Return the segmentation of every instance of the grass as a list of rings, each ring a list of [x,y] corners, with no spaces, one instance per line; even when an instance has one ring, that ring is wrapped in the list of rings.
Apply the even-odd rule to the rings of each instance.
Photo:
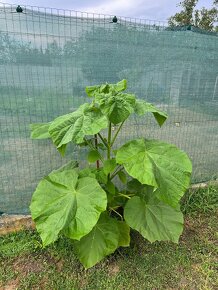
[[[73,245],[70,240],[61,237],[55,244],[44,249],[41,246],[40,238],[36,232],[29,232],[25,231],[0,238],[0,289],[55,289],[59,290],[78,289],[105,289],[109,290],[116,289],[209,289],[215,289],[218,284],[217,273],[217,249],[216,244],[218,236],[217,215],[217,198],[218,188],[210,187],[207,189],[199,189],[187,193],[182,202],[182,209],[186,214],[185,229],[178,245],[168,242],[157,242],[150,244],[134,231],[132,235],[132,240],[130,248],[122,248],[89,270],[84,270],[74,254]]]
[[[218,187],[210,185],[206,188],[203,188],[189,189],[184,196],[181,202],[181,208],[184,214],[194,215],[200,212],[203,213],[211,212],[216,211],[218,204]]]

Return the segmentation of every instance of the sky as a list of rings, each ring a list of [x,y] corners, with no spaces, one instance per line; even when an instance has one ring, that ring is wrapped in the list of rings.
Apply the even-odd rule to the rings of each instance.
[[[85,12],[106,14],[129,17],[139,18],[160,21],[167,21],[168,18],[173,15],[181,9],[176,5],[182,0],[61,0],[63,1],[57,0],[22,0],[19,3],[15,1],[5,0],[0,0],[1,2],[11,4],[15,4],[35,6],[46,7],[75,10]],[[198,7],[202,7],[203,6],[207,8],[211,7],[213,0],[199,0]]]

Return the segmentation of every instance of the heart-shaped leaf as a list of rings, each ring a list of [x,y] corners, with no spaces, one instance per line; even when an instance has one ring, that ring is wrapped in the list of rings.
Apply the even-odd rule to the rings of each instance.
[[[158,188],[159,198],[170,205],[175,206],[188,188],[190,181],[190,177],[192,169],[191,161],[189,159],[186,153],[180,150],[174,145],[168,144],[160,141],[152,140],[137,139],[129,142],[124,145],[117,151],[116,158],[117,163],[123,164],[126,171],[133,177],[139,180],[142,184],[146,184]]]
[[[130,199],[127,203],[124,210],[124,216],[125,220],[129,226],[133,229],[137,230],[142,236],[150,241],[150,242],[168,240],[175,242],[178,242],[179,236],[181,235],[183,228],[183,216],[178,206],[175,208],[173,208],[159,200],[155,195],[155,193],[146,196],[146,198],[141,198],[137,196]]]
[[[65,144],[66,144],[72,141],[77,144],[83,143],[85,135],[93,135],[98,133],[102,129],[106,128],[108,124],[108,120],[107,119],[98,108],[92,107],[89,103],[80,106],[78,110],[72,113],[61,116],[55,119],[51,124],[49,128],[49,133],[51,136],[54,143],[58,148]]]
[[[101,213],[106,209],[107,199],[106,194],[95,179],[90,177],[78,178],[77,170],[64,170],[66,171],[53,172],[47,177],[42,180],[37,187],[33,195],[31,205],[30,207],[33,220],[35,221],[37,229],[45,246],[57,240],[58,236],[61,231],[65,233],[68,237],[79,240],[82,237],[90,232],[98,220]]]

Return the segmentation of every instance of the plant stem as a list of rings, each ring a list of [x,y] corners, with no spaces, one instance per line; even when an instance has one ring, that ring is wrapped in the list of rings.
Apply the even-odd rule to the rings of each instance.
[[[108,133],[108,143],[107,156],[108,161],[109,160],[111,156],[111,122],[109,122]]]
[[[111,181],[122,169],[123,171],[123,166],[121,165],[119,165],[116,170],[112,175],[110,178]]]
[[[85,137],[84,139],[87,143],[90,148],[94,150],[95,150],[95,147],[91,144],[93,143],[89,143],[91,142],[87,139]]]
[[[99,132],[98,135],[105,146],[107,149],[108,147],[108,145],[101,134]]]
[[[114,143],[117,137],[117,136],[121,129],[125,121],[123,121],[118,128],[111,142],[111,145],[112,147]]]
[[[131,197],[127,195],[120,193],[119,192],[119,196],[122,196],[128,199],[131,199]]]
[[[97,151],[98,149],[98,141],[97,134],[94,135],[95,141],[95,147]],[[100,165],[99,164],[99,160],[97,160],[96,163],[96,168],[99,169]]]
[[[116,209],[110,208],[109,209],[117,214],[121,219],[122,221],[123,219],[122,215],[115,210]]]
[[[107,155],[107,159],[110,160],[111,156],[111,122],[109,122],[108,131],[108,137],[107,144],[108,142]],[[108,182],[110,179],[110,172],[107,177]]]

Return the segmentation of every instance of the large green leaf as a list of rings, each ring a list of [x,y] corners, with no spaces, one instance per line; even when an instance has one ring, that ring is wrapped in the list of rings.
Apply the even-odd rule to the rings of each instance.
[[[143,237],[147,239],[151,242],[165,240],[170,240],[177,243],[183,229],[183,216],[177,205],[177,208],[173,208],[159,200],[155,195],[155,193],[151,194],[146,196],[146,198],[141,198],[137,196],[130,199],[127,203],[124,210],[124,216],[125,220],[130,227],[140,232]]]
[[[151,140],[138,139],[129,142],[122,146],[117,152],[116,157],[117,163],[123,164],[126,171],[133,177],[139,180],[143,184],[151,185],[158,188],[159,198],[170,205],[176,206],[178,202],[188,187],[189,185],[192,168],[191,162],[185,152],[179,150],[176,146],[159,141]]]
[[[95,99],[96,103],[98,103],[101,110],[108,118],[113,124],[117,124],[121,122],[126,120],[129,116],[130,114],[134,112],[135,100],[135,96],[132,94],[128,94],[122,93],[120,92],[115,94],[110,92],[111,93],[106,94],[104,93],[95,95]]]
[[[44,139],[51,138],[51,137],[48,131],[51,124],[51,122],[47,123],[38,123],[32,124],[30,125],[31,133],[31,138],[34,139]]]
[[[77,170],[64,170],[66,171],[53,172],[47,177],[42,180],[37,187],[33,195],[31,205],[30,207],[33,220],[35,221],[37,229],[45,246],[53,242],[57,239],[60,232],[62,231],[69,237],[75,239],[79,239],[91,231],[98,220],[101,213],[106,209],[107,201],[106,194],[95,179],[90,177],[78,178]]]
[[[103,115],[99,109],[93,107],[89,104],[85,104],[80,106],[78,110],[72,113],[61,116],[55,119],[52,123],[49,128],[49,132],[55,145],[59,148],[63,145],[68,143],[72,141],[77,144],[82,143],[85,136],[90,135],[96,134],[102,129],[106,128],[108,124],[107,118]]]
[[[161,126],[162,126],[164,122],[165,122],[168,117],[167,114],[158,109],[154,106],[153,105],[142,100],[137,99],[135,105],[135,113],[139,115],[140,116],[145,114],[149,112],[153,113],[154,116],[160,127]]]
[[[79,241],[75,243],[76,250],[78,255],[79,259],[85,268],[89,268],[93,266],[100,261],[106,256],[112,253],[120,246],[125,246],[129,245],[129,228],[123,222],[123,224],[115,219],[110,217],[105,213],[103,213],[100,218],[98,222],[89,234],[85,236]]]

